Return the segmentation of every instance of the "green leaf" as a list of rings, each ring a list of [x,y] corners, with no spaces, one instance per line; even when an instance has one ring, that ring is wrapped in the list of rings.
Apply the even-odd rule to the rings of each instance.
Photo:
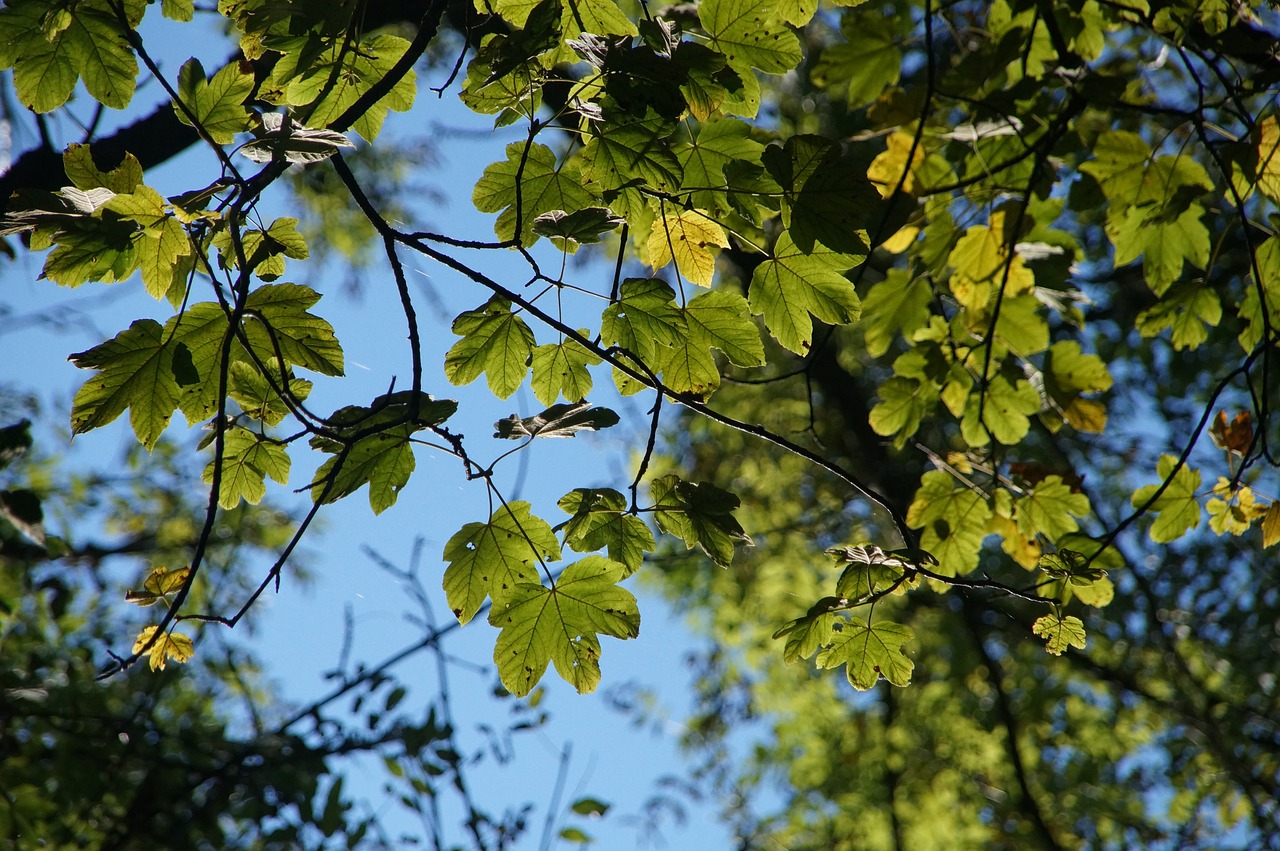
[[[798,354],[807,354],[812,341],[812,322],[810,316],[829,324],[844,324],[857,320],[862,306],[852,284],[842,274],[866,257],[838,253],[816,244],[810,252],[800,251],[785,231],[774,246],[773,257],[757,266],[752,277],[749,295],[752,313],[762,314],[771,333],[784,347]]]
[[[869,690],[882,677],[894,685],[905,686],[909,684],[914,665],[902,647],[915,636],[907,626],[881,620],[873,625],[857,619],[845,623],[832,637],[831,645],[817,654],[816,663],[820,668],[832,668],[845,664],[848,681],[858,690]]]
[[[82,80],[90,95],[105,106],[115,109],[125,109],[134,94],[137,63],[115,10],[107,0],[85,0],[72,4],[51,4],[42,0],[12,0],[0,14],[0,68],[14,67],[14,87],[21,103],[38,112],[48,112],[63,105],[71,95],[78,79]],[[137,27],[146,4],[131,0],[121,5],[121,10],[128,26]]]
[[[572,812],[579,815],[597,817],[604,816],[611,809],[611,805],[594,798],[587,797],[579,799],[572,804],[570,808]]]
[[[1030,492],[1015,502],[1018,525],[1023,534],[1030,538],[1040,534],[1052,541],[1056,541],[1066,534],[1077,531],[1079,527],[1075,518],[1087,516],[1090,510],[1090,503],[1086,494],[1075,492],[1057,475],[1050,475],[1038,482]]]
[[[656,371],[661,361],[659,350],[674,346],[687,336],[688,326],[680,308],[674,303],[675,293],[665,282],[652,279],[627,279],[620,287],[619,300],[606,308],[602,315],[601,334],[602,342],[609,346],[619,346],[638,356]]]
[[[738,497],[711,484],[686,482],[673,475],[655,478],[651,483],[651,491],[655,504],[655,520],[662,531],[680,537],[689,549],[698,546],[719,565],[726,567],[732,563],[735,543],[752,544],[751,540],[732,513],[741,505]]]
[[[254,85],[253,67],[245,60],[230,63],[219,70],[211,80],[206,79],[204,68],[197,59],[193,58],[183,64],[178,77],[178,95],[186,110],[175,104],[175,111],[179,120],[188,125],[193,124],[188,112],[195,118],[195,126],[204,131],[212,141],[220,145],[231,144],[236,133],[247,131],[250,126],[250,113],[242,105],[252,92]]]
[[[1181,275],[1186,262],[1199,269],[1206,268],[1210,254],[1210,238],[1208,229],[1201,219],[1205,211],[1199,204],[1193,204],[1174,219],[1151,218],[1151,207],[1135,207],[1120,215],[1107,217],[1106,231],[1115,248],[1114,264],[1124,266],[1142,256],[1144,276],[1152,291],[1161,296]]]
[[[592,123],[593,133],[582,151],[582,177],[603,192],[642,184],[658,192],[674,192],[680,187],[680,165],[665,139],[671,132],[671,122],[651,110],[641,117],[606,109],[603,120]]]
[[[899,37],[894,18],[873,10],[867,13],[845,12],[841,20],[841,31],[848,42],[827,47],[812,68],[811,77],[815,86],[830,90],[836,98],[843,94],[849,108],[856,109],[875,101],[885,89],[897,83],[902,65],[902,53],[897,44]]]
[[[747,300],[735,293],[725,290],[716,290],[703,293],[689,302],[682,311],[688,330],[688,336],[694,343],[719,349],[735,364],[745,367],[761,366],[765,363],[763,346],[758,329],[751,320]]]
[[[812,252],[816,240],[833,251],[865,256],[868,250],[865,229],[874,220],[881,205],[881,197],[866,177],[866,167],[860,167],[842,154],[839,145],[828,139],[813,135],[798,135],[788,139],[783,146],[769,146],[762,154],[763,164],[782,190],[781,219],[795,245],[804,253]]]
[[[406,39],[387,34],[365,36],[353,46],[344,39],[338,39],[305,67],[299,67],[307,51],[287,51],[276,64],[262,89],[282,91],[286,103],[292,106],[312,106],[306,122],[313,127],[327,128],[369,91],[373,85],[384,78],[411,45]],[[395,83],[389,92],[353,121],[352,128],[369,143],[375,140],[389,111],[405,112],[412,106],[416,93],[415,73],[411,71]]]
[[[444,366],[446,376],[454,385],[465,385],[486,372],[489,388],[501,399],[511,396],[524,380],[535,341],[533,333],[525,322],[511,310],[510,302],[496,295],[482,307],[459,315],[452,325],[452,332],[462,338],[446,354]]]
[[[559,560],[561,554],[559,544],[549,523],[530,513],[529,502],[513,501],[495,511],[487,523],[469,523],[451,537],[444,549],[444,558],[449,564],[442,579],[449,607],[463,625],[473,618],[487,597],[492,597],[495,603],[509,599],[521,583],[537,583],[539,563]]]
[[[611,427],[619,422],[618,414],[608,408],[594,407],[584,401],[579,403],[553,405],[538,415],[522,419],[514,414],[495,423],[495,437],[502,439],[522,439],[536,437],[559,438],[574,437],[577,432],[587,430],[593,431]]]
[[[600,556],[589,556],[567,567],[551,588],[528,582],[516,585],[510,596],[495,605],[489,616],[490,623],[501,628],[493,654],[503,685],[515,696],[526,696],[541,678],[549,662],[553,662],[558,673],[580,693],[592,692],[600,681],[598,634],[627,639],[639,635],[640,617],[633,594],[617,585],[624,575],[624,566]]]
[[[311,446],[334,456],[324,462],[317,471],[310,487],[314,500],[331,504],[368,484],[370,506],[376,515],[394,504],[416,466],[411,444],[412,434],[425,428],[443,423],[457,410],[457,403],[452,400],[435,400],[429,394],[401,391],[378,397],[368,406],[348,406],[338,410],[328,420],[340,433],[338,438],[316,435],[310,441]]]
[[[572,252],[581,244],[596,244],[602,242],[603,234],[619,227],[626,220],[612,214],[606,207],[587,207],[571,213],[561,210],[554,210],[537,216],[534,220],[532,231],[538,235],[550,237],[558,245]]]
[[[586,367],[601,363],[600,357],[572,339],[567,339],[560,343],[542,345],[533,349],[531,362],[532,372],[531,386],[538,401],[550,407],[562,393],[567,402],[576,403],[585,398],[591,390],[592,380]],[[586,330],[582,329],[583,336],[590,336]]]
[[[723,54],[735,65],[756,68],[769,74],[783,74],[795,67],[802,57],[799,41],[793,32],[778,20],[771,0],[704,0],[698,7],[698,17],[711,40],[711,46]]]
[[[904,269],[890,269],[885,280],[873,285],[862,300],[862,309],[860,322],[868,354],[877,358],[884,355],[892,342],[900,336],[909,339],[914,332],[925,325],[930,313],[929,306],[933,296],[928,280],[923,277],[911,277]]]
[[[249,504],[259,504],[265,495],[265,478],[269,477],[281,485],[287,484],[290,467],[290,459],[283,445],[243,428],[232,428],[225,433],[218,501],[221,507],[228,510],[236,507],[242,499]],[[203,479],[206,483],[213,484],[216,458],[205,467]]]
[[[140,319],[112,339],[89,350],[71,355],[70,361],[79,368],[98,370],[98,374],[86,381],[77,393],[73,403],[71,422],[73,434],[81,434],[113,421],[126,409],[130,409],[130,422],[140,443],[149,450],[153,448],[179,403],[179,384],[175,375],[174,342],[165,335],[162,326],[150,319]]]
[[[1216,327],[1222,316],[1222,305],[1216,292],[1201,281],[1190,280],[1178,282],[1165,292],[1156,304],[1138,314],[1134,325],[1143,337],[1154,337],[1167,328],[1172,328],[1171,341],[1175,350],[1196,349],[1209,338],[1207,326]]]
[[[1030,416],[1040,410],[1042,402],[1039,392],[1028,381],[1021,379],[1012,382],[1003,375],[997,375],[991,379],[986,388],[970,395],[966,403],[961,424],[961,434],[971,447],[985,446],[991,437],[1005,445],[1016,445],[1030,430]]]
[[[275,365],[282,356],[286,364],[302,367],[328,376],[342,376],[344,371],[343,353],[330,323],[306,310],[318,302],[320,295],[307,286],[288,283],[263,285],[251,292],[246,300],[245,331],[250,343],[263,361]]]
[[[584,188],[582,176],[573,162],[557,169],[556,156],[546,145],[517,142],[506,146],[507,160],[488,166],[474,188],[472,200],[479,211],[489,213],[501,211],[495,226],[496,235],[503,240],[517,239],[516,208],[518,200],[520,221],[518,240],[522,245],[531,245],[538,239],[534,224],[540,215],[554,211],[574,212],[595,206],[597,199]]]
[[[744,122],[729,117],[702,123],[692,143],[676,145],[674,150],[681,167],[681,189],[690,193],[693,206],[719,213],[728,212],[728,203],[721,190],[726,184],[724,169],[728,163],[739,161],[758,164],[765,146],[751,138],[751,127]]]
[[[879,386],[878,393],[880,400],[870,411],[869,423],[877,435],[894,438],[895,446],[901,448],[909,438],[915,434],[924,418],[932,412],[939,400],[939,386],[932,382],[896,376]]]
[[[238,404],[246,415],[269,426],[278,425],[290,412],[289,407],[254,364],[243,361],[235,361],[230,364],[228,379],[228,394]],[[293,378],[288,381],[288,391],[299,401],[305,400],[312,389],[312,383],[304,379]]]
[[[793,664],[801,659],[807,658],[829,643],[835,634],[834,627],[837,621],[844,623],[834,612],[821,610],[816,612],[812,611],[804,616],[790,622],[775,632],[772,636],[775,640],[785,638],[783,657],[786,664]],[[813,608],[820,608],[822,602]]]
[[[1033,626],[1034,634],[1046,639],[1048,652],[1054,655],[1061,655],[1071,646],[1082,650],[1086,645],[1086,635],[1083,623],[1079,618],[1072,616],[1063,617],[1057,613],[1043,616],[1036,620]]]
[[[1179,460],[1174,455],[1166,454],[1161,456],[1157,466],[1157,475],[1168,484],[1156,498],[1160,485],[1147,485],[1140,488],[1132,495],[1131,502],[1135,509],[1141,509],[1154,498],[1147,510],[1158,515],[1148,531],[1151,539],[1158,543],[1167,543],[1176,540],[1200,523],[1201,507],[1196,497],[1202,481],[1200,473],[1184,464],[1173,471]]]
[[[611,489],[592,490],[579,488],[570,492],[559,500],[560,508],[573,516],[556,528],[564,532],[565,543],[576,552],[589,552],[606,549],[609,558],[625,566],[629,575],[639,568],[643,560],[643,553],[654,550],[656,546],[652,533],[644,522],[637,517],[627,513],[627,503],[623,494]]]
[[[949,473],[941,470],[925,472],[921,479],[921,484],[908,510],[907,523],[913,528],[921,528],[920,547],[934,556],[939,563],[939,572],[948,575],[963,575],[977,567],[980,549],[992,516],[992,510],[983,494],[963,485],[958,485]]]

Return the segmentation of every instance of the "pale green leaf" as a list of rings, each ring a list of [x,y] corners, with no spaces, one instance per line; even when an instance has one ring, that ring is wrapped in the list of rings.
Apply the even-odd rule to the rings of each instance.
[[[905,654],[904,645],[914,637],[912,631],[904,625],[883,621],[872,624],[859,620],[845,622],[833,635],[830,646],[817,654],[816,663],[820,668],[834,668],[844,663],[848,680],[856,689],[865,691],[873,687],[882,677],[894,685],[905,686],[909,684],[915,663]]]

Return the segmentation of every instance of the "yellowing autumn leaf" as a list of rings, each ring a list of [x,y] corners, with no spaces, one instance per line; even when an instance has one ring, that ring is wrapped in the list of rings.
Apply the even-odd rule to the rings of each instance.
[[[876,156],[867,170],[867,178],[883,197],[888,197],[901,185],[901,191],[912,196],[917,190],[916,169],[924,160],[925,153],[922,145],[917,145],[911,160],[911,169],[907,170],[907,161],[914,142],[914,134],[898,131],[888,137],[886,150]]]
[[[1262,192],[1274,201],[1280,201],[1280,117],[1271,116],[1257,124],[1258,150],[1258,159],[1256,171],[1257,186]]]
[[[146,648],[151,670],[164,670],[168,659],[172,658],[175,662],[186,663],[194,656],[193,641],[186,635],[176,632],[161,634],[155,638],[154,643],[150,643],[158,627],[151,626],[143,629],[139,634],[132,649],[132,653],[140,653]]]
[[[144,590],[140,591],[130,590],[126,592],[126,601],[142,606],[147,606],[160,601],[169,602],[169,595],[176,593],[186,581],[190,573],[190,568],[183,568],[176,570],[171,570],[167,567],[161,566],[153,569],[144,582]]]
[[[983,311],[1002,283],[1006,298],[1031,291],[1035,284],[1034,275],[1020,256],[1009,257],[1012,246],[1006,232],[1005,211],[998,210],[991,215],[990,226],[976,226],[967,229],[950,254],[948,263],[954,268],[950,283],[953,296],[968,310],[976,312]]]
[[[649,262],[656,271],[674,260],[679,274],[691,282],[700,286],[709,287],[713,277],[717,247],[729,247],[725,231],[704,213],[696,210],[687,210],[672,214],[665,214],[654,221],[648,243]]]

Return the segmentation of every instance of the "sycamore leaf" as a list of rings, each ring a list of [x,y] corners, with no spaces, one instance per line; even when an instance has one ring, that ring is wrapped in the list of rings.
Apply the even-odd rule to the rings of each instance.
[[[1280,117],[1271,115],[1259,122],[1254,130],[1257,141],[1257,153],[1256,182],[1259,189],[1273,201],[1280,202]]]
[[[863,331],[868,354],[877,358],[885,354],[892,342],[900,336],[909,339],[912,334],[927,323],[933,294],[927,278],[911,276],[904,270],[894,268],[887,273],[885,280],[873,285],[862,300],[860,325]]]
[[[783,74],[795,67],[802,58],[800,44],[795,34],[778,20],[771,0],[704,0],[697,8],[699,19],[710,38],[712,47],[726,56],[732,64],[752,67],[771,74]]]
[[[618,301],[606,308],[602,315],[601,338],[605,345],[621,347],[639,357],[656,370],[659,364],[658,349],[674,346],[687,336],[688,327],[680,308],[674,303],[675,293],[665,282],[652,279],[628,279],[623,282],[620,288]]]
[[[254,88],[254,76],[251,64],[243,60],[230,63],[218,71],[211,80],[206,78],[204,69],[199,60],[192,58],[182,65],[178,80],[178,94],[184,109],[175,103],[175,111],[179,120],[188,125],[193,123],[187,112],[195,118],[194,124],[216,143],[222,145],[232,143],[235,134],[250,129],[250,114],[242,105]]]
[[[239,153],[254,162],[265,163],[276,159],[304,165],[322,161],[329,158],[343,148],[355,148],[354,144],[344,134],[331,130],[308,127],[279,113],[265,113],[259,117],[261,129],[255,132],[255,139],[239,148]]]
[[[154,320],[140,319],[112,339],[86,351],[71,355],[70,361],[79,368],[97,370],[98,374],[86,381],[77,393],[73,402],[71,421],[73,434],[81,434],[113,421],[126,409],[130,410],[130,422],[139,441],[149,450],[153,448],[178,406],[180,390],[174,360],[176,344],[164,334],[163,328]]]
[[[647,245],[650,263],[656,271],[674,260],[677,272],[682,277],[699,286],[709,287],[714,276],[716,248],[729,247],[725,231],[703,212],[696,210],[682,210],[675,213],[665,213],[654,221]]]
[[[762,162],[782,191],[781,219],[794,244],[804,253],[811,252],[816,240],[834,251],[862,255],[867,254],[866,227],[876,219],[881,197],[867,179],[865,167],[860,167],[842,153],[839,145],[828,139],[814,135],[798,135],[788,139],[783,146],[770,146],[762,153]]]
[[[844,277],[844,272],[865,258],[861,256],[837,253],[822,245],[815,245],[811,252],[800,251],[785,231],[774,246],[773,257],[757,266],[751,280],[749,298],[753,314],[762,314],[771,333],[787,349],[802,355],[808,352],[812,339],[812,317],[827,324],[847,324],[860,316],[861,303],[851,282]]]
[[[328,376],[342,376],[344,371],[344,356],[331,324],[307,310],[320,300],[320,295],[310,288],[299,284],[264,284],[252,291],[246,302],[245,333],[250,343],[264,363],[277,364],[281,356],[286,364],[303,367]]]
[[[592,379],[587,367],[601,363],[601,358],[573,339],[566,339],[560,343],[539,346],[533,349],[531,360],[532,375],[531,384],[535,397],[544,405],[553,405],[561,394],[571,403],[579,402],[587,396],[592,386]],[[590,336],[586,329],[580,329],[584,337]]]
[[[462,313],[455,320],[452,326],[453,333],[462,337],[446,354],[444,366],[446,376],[454,385],[465,385],[486,372],[490,389],[500,398],[510,397],[524,380],[535,340],[532,330],[519,316],[511,311],[511,302],[496,295],[480,308]]]
[[[812,81],[818,87],[831,90],[834,98],[844,94],[848,107],[854,109],[875,101],[885,89],[897,83],[902,66],[902,53],[897,43],[900,37],[894,25],[894,18],[873,11],[867,14],[845,13],[841,21],[841,31],[847,41],[825,48],[811,71]]]
[[[1039,617],[1032,626],[1034,634],[1046,639],[1048,652],[1054,655],[1061,655],[1071,646],[1082,650],[1086,645],[1086,635],[1083,623],[1078,617],[1072,616],[1063,617],[1057,613]]]
[[[309,123],[317,127],[328,127],[346,112],[377,83],[385,77],[410,46],[410,41],[386,33],[364,36],[354,45],[346,39],[337,39],[318,55],[311,51],[288,51],[283,54],[262,86],[265,91],[282,93],[284,103],[293,106],[310,106]],[[416,93],[416,76],[411,71],[396,82],[390,91],[353,121],[351,126],[365,141],[375,141],[389,110],[404,112],[412,106]]]
[[[1268,548],[1280,543],[1280,501],[1273,501],[1269,506],[1262,522],[1263,547]]]
[[[791,621],[772,634],[775,640],[785,638],[783,654],[784,663],[791,664],[810,656],[829,643],[835,634],[834,627],[839,619],[835,612],[826,609],[824,601],[820,601],[805,616]]]
[[[502,439],[523,439],[535,437],[558,438],[574,437],[578,431],[593,431],[611,427],[619,422],[619,416],[609,408],[595,407],[583,401],[567,404],[555,404],[536,416],[521,419],[515,414],[496,422],[494,437]]]
[[[170,596],[177,593],[187,580],[190,573],[189,567],[172,570],[165,566],[160,566],[153,569],[144,581],[143,591],[128,590],[125,596],[126,601],[141,606],[148,606],[158,602],[170,603]]]
[[[284,445],[242,428],[231,428],[224,434],[224,450],[221,467],[222,473],[218,498],[219,505],[225,509],[235,508],[242,499],[249,504],[259,504],[265,495],[265,478],[269,477],[281,485],[287,484],[290,467],[290,459]],[[211,484],[214,478],[216,458],[205,467],[202,480]]]
[[[1210,435],[1216,447],[1244,457],[1253,445],[1254,431],[1249,411],[1240,411],[1228,425],[1226,410],[1220,410],[1210,428]]]
[[[1038,534],[1043,535],[1051,541],[1056,541],[1063,535],[1076,531],[1079,527],[1075,518],[1086,516],[1090,509],[1090,502],[1086,494],[1075,492],[1057,475],[1051,475],[1038,482],[1030,492],[1015,502],[1017,522],[1022,533],[1032,539]]]
[[[1114,262],[1117,267],[1126,265],[1142,255],[1144,276],[1152,291],[1161,296],[1181,275],[1186,262],[1199,269],[1206,268],[1210,254],[1210,234],[1202,220],[1205,210],[1200,204],[1192,203],[1177,218],[1151,217],[1151,207],[1132,207],[1122,214],[1108,216],[1105,229],[1115,248]]]
[[[140,653],[151,643],[147,652],[151,671],[164,670],[169,659],[179,663],[186,663],[194,656],[193,643],[189,637],[175,631],[156,635],[157,627],[150,626],[143,629],[139,634],[132,649],[132,653]]]
[[[1173,471],[1178,461],[1175,455],[1166,454],[1161,456],[1157,466],[1157,475],[1168,483],[1157,498],[1161,485],[1147,485],[1140,488],[1132,495],[1131,502],[1136,509],[1144,509],[1158,515],[1150,527],[1149,534],[1152,540],[1159,543],[1167,543],[1175,540],[1199,525],[1201,509],[1196,497],[1201,483],[1201,474],[1184,464]]]
[[[450,538],[444,549],[444,559],[450,563],[443,576],[443,586],[449,606],[459,622],[465,624],[475,616],[487,596],[496,602],[508,599],[520,583],[538,583],[538,564],[560,559],[561,551],[553,530],[546,521],[530,513],[529,502],[513,501],[495,511],[487,523],[469,522]]]
[[[696,207],[721,212],[727,211],[727,202],[719,189],[726,186],[725,165],[734,162],[759,163],[764,146],[750,137],[751,127],[744,122],[729,117],[702,123],[696,137],[689,143],[676,146],[675,152],[682,168],[681,188],[692,193],[692,202]]]
[[[911,629],[903,625],[885,621],[878,622],[873,625],[857,619],[843,624],[832,637],[830,646],[817,653],[816,664],[822,668],[834,668],[844,663],[848,680],[856,689],[864,691],[872,688],[881,677],[898,686],[909,685],[914,664],[902,647],[914,637]]]
[[[1172,328],[1171,341],[1175,350],[1198,348],[1208,337],[1207,326],[1216,327],[1222,316],[1222,305],[1217,293],[1209,287],[1198,281],[1181,281],[1170,287],[1156,304],[1138,314],[1134,325],[1143,337],[1154,337],[1167,328]]]
[[[878,392],[880,401],[869,412],[869,425],[879,435],[894,438],[895,446],[901,447],[915,434],[924,418],[933,411],[939,399],[939,388],[933,381],[895,376],[880,386]]]
[[[621,493],[611,489],[592,490],[579,488],[572,491],[559,500],[560,508],[573,516],[556,528],[564,531],[565,543],[576,552],[589,552],[606,549],[609,558],[625,566],[628,575],[640,567],[644,552],[653,551],[656,546],[652,532],[640,518],[628,513],[626,499]]]
[[[992,516],[992,510],[984,495],[956,482],[948,472],[933,469],[921,477],[921,484],[908,510],[906,521],[913,528],[923,528],[919,542],[920,548],[933,554],[939,563],[939,572],[948,575],[960,575],[970,572],[977,566],[980,549]]]
[[[539,215],[534,219],[532,232],[542,236],[548,236],[571,252],[580,244],[595,244],[602,241],[603,234],[619,227],[625,220],[602,207],[587,207],[570,213],[563,210],[554,210]]]
[[[680,537],[689,549],[698,546],[719,565],[726,567],[732,562],[735,542],[751,545],[751,540],[732,513],[741,505],[738,497],[711,484],[686,482],[673,475],[656,478],[651,483],[651,491],[655,504],[655,520],[662,531]]]
[[[493,655],[503,684],[514,696],[526,696],[541,678],[549,662],[554,663],[558,673],[580,693],[592,692],[600,681],[598,634],[629,639],[639,635],[640,617],[634,596],[616,584],[624,577],[624,566],[600,556],[589,556],[567,567],[550,588],[529,581],[518,584],[506,598],[494,605],[488,621],[501,629]]]
[[[764,365],[764,352],[758,329],[751,320],[747,300],[735,293],[723,289],[701,294],[690,301],[682,311],[687,325],[689,339],[698,344],[718,348],[736,365],[747,367]]]
[[[1246,485],[1234,484],[1225,477],[1220,477],[1213,489],[1215,496],[1206,502],[1206,510],[1210,516],[1209,525],[1212,530],[1219,535],[1230,534],[1239,536],[1245,533],[1256,519],[1265,515],[1268,510],[1258,502],[1253,489]]]
[[[236,361],[230,364],[228,378],[228,394],[241,408],[244,414],[269,426],[278,425],[290,412],[289,407],[253,363]],[[313,383],[304,379],[292,378],[288,382],[288,392],[298,401],[304,401],[312,390]]]
[[[314,500],[331,504],[368,484],[370,506],[376,515],[394,504],[416,466],[411,444],[414,432],[445,422],[458,408],[454,400],[436,400],[428,394],[401,391],[378,397],[369,407],[349,406],[339,409],[329,419],[330,425],[339,431],[340,438],[317,435],[310,439],[311,447],[334,456],[324,462],[317,471],[310,488]]]
[[[597,205],[596,198],[584,188],[582,179],[574,163],[557,168],[555,153],[545,145],[516,142],[506,147],[507,159],[487,167],[473,189],[473,202],[479,211],[489,213],[501,211],[495,226],[496,235],[503,240],[517,239],[523,245],[530,245],[539,238],[533,226],[540,215],[554,211],[573,212]],[[519,204],[520,225],[517,229],[517,200]]]
[[[1039,393],[1031,383],[1022,379],[1012,382],[1003,375],[996,375],[983,390],[972,393],[967,400],[961,422],[961,434],[971,447],[985,446],[991,437],[1005,445],[1016,445],[1030,430],[1030,416],[1040,410],[1042,401]]]

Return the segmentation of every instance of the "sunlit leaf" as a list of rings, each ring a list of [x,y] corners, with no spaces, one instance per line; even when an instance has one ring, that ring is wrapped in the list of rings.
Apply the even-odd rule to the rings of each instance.
[[[818,653],[816,661],[820,668],[832,668],[845,664],[848,681],[858,690],[869,690],[882,677],[894,685],[905,686],[909,684],[915,663],[905,654],[904,645],[915,637],[907,626],[886,621],[880,621],[872,624],[856,619],[844,623],[832,637],[830,646]]]

